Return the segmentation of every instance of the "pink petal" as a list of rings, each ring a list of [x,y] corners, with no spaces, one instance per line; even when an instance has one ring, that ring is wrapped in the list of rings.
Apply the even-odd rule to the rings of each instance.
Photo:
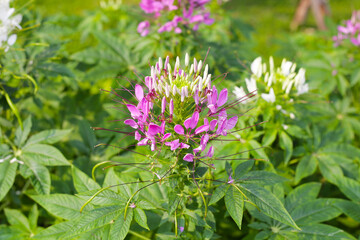
[[[162,114],[165,112],[166,104],[166,97],[164,96],[162,100],[162,106],[161,104],[162,108],[162,112],[161,110]]]
[[[214,131],[215,128],[217,124],[217,120],[215,119],[211,121],[210,124],[210,130],[213,131]]]
[[[167,138],[171,137],[171,133],[168,133],[164,135],[162,139],[162,140],[166,140]]]
[[[229,119],[228,120],[227,124],[226,129],[229,130],[235,127],[236,124],[238,120],[238,116],[235,116]]]
[[[228,96],[228,91],[226,88],[222,90],[219,95],[219,98],[217,102],[217,106],[219,107],[223,105],[227,102]]]
[[[171,142],[171,151],[173,151],[180,147],[179,140],[180,139],[177,139]]]
[[[209,110],[213,113],[216,113],[217,109],[215,105],[213,104],[209,104],[211,105],[208,105]]]
[[[136,108],[137,107],[131,104],[128,104],[126,105],[131,114],[131,116],[135,119],[139,118],[141,115],[140,111]]]
[[[208,151],[207,155],[206,156],[211,158],[212,156],[213,158],[214,152],[214,148],[215,147],[211,146]]]
[[[193,154],[188,153],[184,156],[183,160],[189,162],[193,162],[194,156]]]
[[[184,143],[180,143],[180,148],[182,149],[186,148],[184,149],[187,149],[191,146],[189,145]]]
[[[170,115],[173,115],[174,106],[173,99],[171,99],[170,101],[169,112],[170,110]]]
[[[144,92],[142,86],[138,84],[136,84],[135,88],[135,92],[136,98],[139,100],[137,101],[141,101],[144,97]]]
[[[155,124],[151,123],[150,123],[148,128],[148,132],[147,133],[151,136],[153,136],[161,132],[161,127]]]
[[[189,118],[184,121],[184,125],[186,129],[190,128],[191,118]]]
[[[209,129],[209,125],[203,125],[199,127],[195,130],[195,134],[197,134],[208,131]]]
[[[161,133],[164,134],[165,132],[165,124],[166,124],[164,120],[161,124]]]
[[[184,128],[180,125],[179,124],[175,126],[174,129],[175,132],[181,135],[184,135]]]
[[[192,116],[190,124],[190,126],[193,130],[197,125],[199,120],[199,112],[195,111]]]
[[[212,103],[215,104],[217,103],[217,90],[215,86],[213,86],[212,95]]]
[[[135,140],[140,141],[141,137],[141,136],[138,132],[137,130],[135,133]]]
[[[142,139],[144,140],[139,141],[137,145],[142,146],[147,145],[147,143],[149,139],[147,138]]]
[[[125,124],[130,126],[135,129],[139,128],[138,127],[138,124],[132,119],[128,119],[124,121]]]

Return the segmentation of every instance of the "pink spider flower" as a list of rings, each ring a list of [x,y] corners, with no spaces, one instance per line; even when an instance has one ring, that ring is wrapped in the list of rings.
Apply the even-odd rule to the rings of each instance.
[[[185,26],[191,28],[196,32],[201,24],[210,25],[214,23],[214,19],[210,18],[210,13],[206,10],[206,6],[211,0],[187,0],[179,1],[175,2],[174,0],[142,0],[139,5],[144,12],[152,15],[157,22],[157,27],[160,20],[160,22],[164,19],[167,19],[167,21],[161,23],[157,31],[160,33],[173,31],[178,34],[182,32],[182,26]],[[150,31],[150,21],[143,21],[139,23],[139,24],[137,29],[141,36],[146,36]],[[170,21],[169,17],[173,17]],[[175,18],[174,16],[175,11]]]
[[[199,158],[212,159],[214,156],[214,148],[211,144],[212,140],[225,136],[235,127],[238,120],[238,116],[228,117],[227,111],[233,106],[238,103],[238,99],[228,104],[228,89],[223,89],[220,91],[213,85],[208,65],[204,65],[202,61],[195,60],[191,63],[187,53],[185,57],[184,65],[180,65],[180,60],[177,56],[175,63],[171,66],[169,56],[164,61],[160,57],[155,65],[151,67],[149,76],[144,77],[144,85],[140,84],[135,84],[133,91],[127,90],[134,97],[135,103],[126,98],[122,98],[124,105],[128,111],[129,117],[124,120],[124,124],[135,130],[127,135],[133,135],[138,146],[149,146],[150,150],[154,152],[159,152],[166,148],[185,161],[192,162]]]

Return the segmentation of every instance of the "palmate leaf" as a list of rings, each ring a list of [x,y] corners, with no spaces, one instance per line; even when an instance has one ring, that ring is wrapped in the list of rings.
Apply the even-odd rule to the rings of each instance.
[[[266,171],[252,171],[237,179],[239,182],[250,183],[258,183],[266,185],[271,185],[286,181],[288,181],[288,179],[284,177],[278,175],[274,173]]]
[[[230,186],[229,184],[225,184],[218,186],[212,194],[209,204],[210,205],[214,204],[224,197],[225,194]]]
[[[360,203],[350,202],[352,201],[343,200],[339,199],[334,205],[335,207],[339,208],[342,212],[356,221],[360,223]]]
[[[50,192],[51,180],[49,170],[44,166],[40,164],[39,164],[31,159],[24,158],[24,161],[26,165],[31,173],[30,178],[30,180],[36,191],[40,194],[49,194]]]
[[[14,209],[6,209],[4,210],[7,221],[11,224],[9,225],[15,226],[21,229],[22,230],[30,233],[31,231],[30,225],[28,220],[23,214],[21,211]]]
[[[238,186],[248,198],[264,213],[270,217],[283,223],[293,227],[299,230],[299,228],[291,217],[290,215],[282,204],[280,200],[275,197],[271,192],[265,189],[254,184],[242,184]]]
[[[116,221],[111,225],[110,230],[110,238],[108,239],[115,239],[120,240],[125,239],[126,236],[129,231],[131,222],[133,217],[133,211],[128,211],[127,214],[126,218],[124,220],[124,211],[122,211],[114,221]]]
[[[134,218],[137,223],[142,227],[150,231],[150,230],[147,223],[147,219],[146,215],[144,211],[138,207],[137,206],[134,210]]]
[[[54,215],[61,218],[68,220],[74,219],[81,216],[80,210],[83,205],[86,201],[72,195],[60,194],[53,194],[51,195],[30,195],[31,198],[43,207],[49,212]],[[85,212],[93,209],[92,205],[88,203],[82,212]]]
[[[244,206],[244,202],[242,194],[234,187],[232,185],[227,191],[225,197],[225,202],[226,208],[232,218],[240,229],[241,229],[243,213]]]
[[[10,163],[10,161],[5,161],[1,163],[0,164],[0,201],[4,198],[14,183],[15,178],[16,174],[16,170],[18,166],[18,162]]]
[[[21,147],[25,142],[28,137],[29,134],[31,130],[32,124],[31,117],[28,117],[24,122],[22,127],[19,126],[16,130],[15,135],[15,139],[14,143],[19,147]]]
[[[333,205],[337,202],[337,199],[317,199],[315,200],[309,201],[297,206],[291,213],[291,215],[298,225],[306,225],[326,221],[334,218],[340,215],[341,211]]]
[[[323,224],[313,224],[305,226],[302,226],[302,230],[298,235],[300,239],[308,240],[333,240],[337,239],[340,240],[346,239],[355,240],[355,238],[342,230],[335,227]]]
[[[296,169],[295,176],[295,183],[299,183],[301,180],[302,179],[313,174],[315,172],[318,165],[318,162],[316,158],[312,155],[306,155],[300,159],[299,163]]]
[[[101,188],[99,184],[97,183],[87,175],[78,169],[74,166],[72,166],[72,175],[75,189],[80,193],[83,192],[87,192],[93,190],[98,190]]]
[[[69,163],[60,151],[56,148],[52,146],[44,144],[32,144],[34,145],[29,145],[23,148],[21,158],[33,161],[39,164],[49,166],[59,166],[70,165]]]
[[[62,130],[52,129],[50,130],[46,130],[33,135],[28,139],[25,146],[34,144],[38,143],[49,144],[53,144],[59,141],[71,132],[71,130]]]
[[[300,205],[312,200],[315,200],[319,193],[320,192],[321,184],[316,182],[311,182],[313,183],[308,183],[301,185],[293,190],[289,193],[285,200],[285,206],[289,213],[291,213],[296,206]]]
[[[78,237],[95,231],[104,227],[105,225],[112,224],[115,219],[124,218],[124,211],[122,206],[116,205],[108,206],[95,209],[90,211],[83,214],[78,218],[71,222],[70,228],[66,230],[65,234],[61,235],[61,239],[74,239]],[[116,237],[111,239],[117,239]]]
[[[73,224],[73,222],[69,221],[65,222],[62,222],[58,224],[53,225],[43,230],[34,236],[33,239],[46,239],[44,240],[51,239],[57,239],[71,228]]]

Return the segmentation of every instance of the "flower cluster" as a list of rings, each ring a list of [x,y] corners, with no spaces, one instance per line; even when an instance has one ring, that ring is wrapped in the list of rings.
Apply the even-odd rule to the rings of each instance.
[[[15,29],[21,29],[20,23],[23,17],[19,14],[12,16],[15,11],[15,9],[14,8],[10,8],[10,0],[0,0],[0,47],[1,49],[4,45],[5,47],[5,51],[8,51],[10,45],[11,47],[15,42],[17,38],[17,34],[11,34]]]
[[[258,56],[251,64],[251,70],[252,74],[250,79],[245,79],[247,90],[251,93],[258,92],[257,83],[264,86],[264,89],[261,94],[261,98],[267,102],[273,103],[277,102],[276,108],[286,114],[288,113],[282,108],[281,100],[285,100],[294,101],[289,96],[294,94],[294,91],[296,91],[295,95],[300,95],[308,92],[309,88],[308,84],[305,81],[305,69],[301,68],[296,73],[296,64],[285,59],[283,59],[280,67],[275,68],[273,58],[270,56],[269,66],[265,63],[262,62],[262,58]],[[233,93],[239,98],[246,95],[245,91],[243,87],[235,87]],[[290,113],[290,118],[295,118],[294,114]],[[242,103],[246,103],[248,101],[242,101]],[[279,97],[279,101],[277,101],[277,96]]]
[[[158,22],[158,33],[174,31],[176,33],[182,33],[182,26],[187,26],[191,28],[196,31],[199,27],[200,24],[204,24],[211,25],[214,21],[214,19],[210,18],[210,13],[206,9],[205,5],[211,1],[209,0],[180,0],[175,3],[174,0],[141,0],[140,6],[145,13],[149,14],[153,14],[153,16]],[[137,30],[142,36],[146,36],[150,31],[150,21],[142,21],[138,26]],[[165,23],[161,23],[160,17],[164,17],[167,19]]]
[[[347,20],[345,26],[338,26],[338,32],[337,36],[334,36],[333,39],[335,43],[336,46],[339,46],[345,39],[349,39],[351,43],[355,45],[356,46],[360,46],[360,11],[354,11],[350,20]]]
[[[227,110],[232,107],[232,104],[226,104],[228,99],[228,90],[224,89],[219,92],[216,87],[212,85],[211,74],[208,73],[208,64],[203,68],[203,62],[195,59],[191,65],[188,54],[186,54],[184,67],[181,66],[179,57],[177,57],[175,64],[171,67],[168,56],[164,61],[160,58],[156,65],[151,67],[151,75],[144,78],[144,83],[147,87],[136,84],[134,88],[136,102],[131,102],[124,98],[124,103],[130,114],[131,118],[125,120],[124,123],[135,129],[134,136],[139,146],[149,145],[152,151],[161,151],[164,147],[174,152],[175,156],[180,156],[184,160],[190,162],[204,153],[206,157],[212,157],[215,149],[211,146],[207,147],[210,141],[220,136],[226,136],[229,130],[235,127],[238,116],[228,117]]]

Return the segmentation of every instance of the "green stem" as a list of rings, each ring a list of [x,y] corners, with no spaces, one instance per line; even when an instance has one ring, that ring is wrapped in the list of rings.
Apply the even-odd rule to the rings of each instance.
[[[139,238],[140,239],[147,240],[151,240],[151,239],[144,236],[131,230],[129,230],[129,233]]]

